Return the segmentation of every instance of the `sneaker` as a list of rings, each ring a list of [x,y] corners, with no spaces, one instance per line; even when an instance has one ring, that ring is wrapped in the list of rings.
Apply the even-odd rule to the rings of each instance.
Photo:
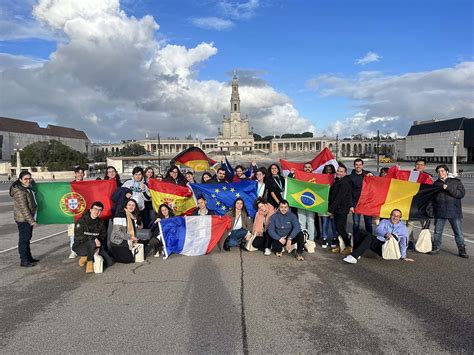
[[[323,240],[322,244],[322,248],[326,249],[328,246],[328,244],[326,240]]]
[[[270,256],[271,254],[271,249],[267,248],[265,248],[264,255],[266,256]]]
[[[161,256],[161,251],[158,250],[154,255],[155,258],[157,258]]]
[[[342,250],[342,254],[346,256],[347,256],[352,253],[352,247],[349,246],[349,247],[344,248],[344,250]]]
[[[277,252],[274,254],[278,257],[281,257],[283,253],[281,252]]]
[[[440,252],[440,248],[436,247],[435,247],[431,250],[433,251],[428,252],[429,255],[435,255],[439,253]]]
[[[351,264],[355,264],[357,263],[357,259],[353,257],[353,256],[349,254],[349,255],[344,258],[343,261],[344,261]]]
[[[469,258],[469,256],[466,252],[465,246],[458,248],[459,252],[458,255],[463,258]]]
[[[302,254],[296,254],[296,260],[299,261],[304,261],[304,258]]]
[[[339,246],[337,246],[331,249],[332,254],[333,253],[340,253],[341,250]]]
[[[77,257],[77,254],[73,251],[72,250],[68,258],[71,259],[73,259]]]

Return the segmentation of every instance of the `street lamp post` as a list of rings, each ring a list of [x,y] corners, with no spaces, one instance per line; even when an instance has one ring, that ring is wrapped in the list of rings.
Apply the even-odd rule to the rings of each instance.
[[[459,144],[459,140],[457,136],[454,136],[452,141],[451,142],[452,146],[453,144],[453,151],[452,166],[452,170],[454,175],[457,176],[457,148]]]
[[[338,140],[338,135],[336,135],[336,161],[338,161],[338,144],[339,138]]]
[[[19,148],[19,144],[17,141],[16,146],[18,147],[14,148],[14,150],[16,153],[16,174],[17,178],[18,178],[21,171],[21,160],[20,153],[22,150],[23,149]]]

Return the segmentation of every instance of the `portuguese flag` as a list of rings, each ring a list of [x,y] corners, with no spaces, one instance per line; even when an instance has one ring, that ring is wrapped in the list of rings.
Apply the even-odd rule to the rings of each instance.
[[[191,147],[180,153],[171,160],[171,165],[177,164],[180,165],[184,165],[192,169],[197,172],[207,170],[217,164],[215,160],[208,158],[206,154],[198,147]]]
[[[287,200],[290,206],[319,213],[326,213],[328,208],[329,188],[331,187],[327,184],[319,184],[297,180],[292,178],[287,178],[285,181],[285,186],[284,199]]]
[[[36,193],[37,208],[37,217],[36,219],[38,224],[71,224],[76,222],[86,210],[90,209],[92,202],[99,201],[104,205],[104,209],[99,218],[106,219],[112,217],[111,209],[112,205],[111,196],[117,186],[115,180],[89,180],[91,181],[34,183],[33,188]]]
[[[174,211],[175,216],[191,214],[195,209],[196,205],[191,189],[187,187],[176,185],[172,183],[165,182],[154,179],[149,179],[148,184],[148,188],[152,198],[152,202],[154,210],[157,211],[161,204],[166,204]]]
[[[440,187],[431,185],[383,177],[365,176],[364,179],[360,198],[354,212],[360,214],[385,218],[389,218],[390,214],[393,209],[399,209],[402,213],[402,219],[407,220],[412,220],[430,217],[430,202],[436,195],[440,191]]]

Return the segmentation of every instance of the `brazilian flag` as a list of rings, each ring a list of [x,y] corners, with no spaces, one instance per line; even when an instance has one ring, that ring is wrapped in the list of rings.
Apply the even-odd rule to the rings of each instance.
[[[330,185],[326,184],[317,184],[298,180],[290,178],[287,178],[285,182],[286,186],[285,187],[284,197],[288,202],[290,206],[323,214],[327,212],[328,206],[329,191]]]

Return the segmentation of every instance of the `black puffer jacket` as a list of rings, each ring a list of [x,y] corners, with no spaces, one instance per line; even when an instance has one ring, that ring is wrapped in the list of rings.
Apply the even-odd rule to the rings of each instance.
[[[342,178],[336,178],[334,184],[331,186],[329,196],[329,203],[328,212],[333,213],[339,213],[348,214],[350,209],[352,206],[352,183],[349,177],[347,175]]]
[[[106,241],[107,236],[107,232],[105,226],[104,221],[99,218],[92,219],[90,215],[90,211],[86,211],[83,215],[75,224],[74,233],[74,244],[80,244],[90,240],[98,239],[102,242]]]
[[[459,179],[455,178],[449,178],[444,182],[440,179],[436,180],[433,184],[442,188],[445,183],[447,186],[447,188],[440,191],[436,196],[433,203],[434,207],[434,217],[437,218],[449,219],[452,218],[462,218],[462,210],[461,199],[465,196],[465,191],[464,187],[462,183]]]

